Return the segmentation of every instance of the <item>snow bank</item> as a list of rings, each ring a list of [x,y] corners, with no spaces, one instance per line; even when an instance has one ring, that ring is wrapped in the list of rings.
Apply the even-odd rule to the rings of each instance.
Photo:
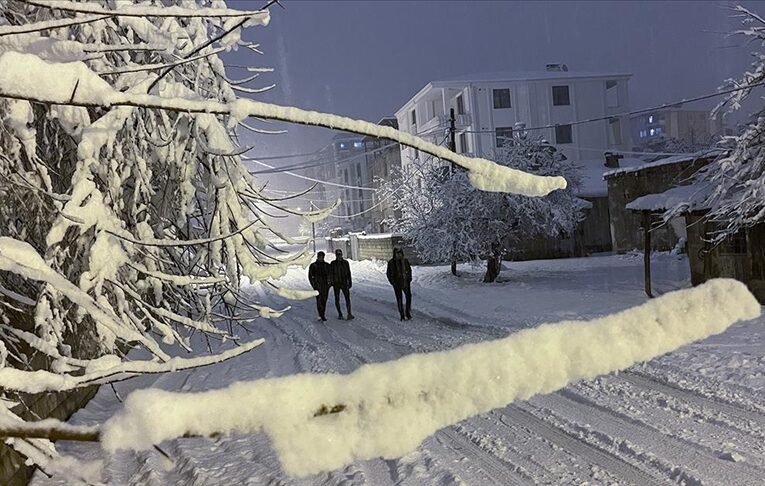
[[[141,390],[130,395],[123,409],[102,427],[102,443],[105,450],[146,449],[159,442],[187,434],[202,434],[264,431],[270,436],[286,472],[300,476],[338,468],[353,461],[378,457],[395,458],[415,449],[422,440],[439,429],[467,418],[537,394],[554,392],[572,382],[621,369],[671,351],[693,341],[720,333],[737,321],[752,319],[760,315],[760,306],[742,283],[722,278],[695,288],[670,293],[637,307],[613,315],[589,321],[568,321],[525,330],[499,340],[463,346],[449,351],[410,355],[392,362],[364,365],[349,375],[305,374],[233,384],[225,389],[192,394],[173,393],[159,390]]]

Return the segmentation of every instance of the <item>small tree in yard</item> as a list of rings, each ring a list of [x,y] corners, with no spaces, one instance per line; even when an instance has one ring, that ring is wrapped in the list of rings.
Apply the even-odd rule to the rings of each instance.
[[[431,262],[486,260],[487,266],[484,282],[493,282],[497,278],[505,249],[522,244],[525,240],[542,236],[555,236],[572,233],[581,219],[586,203],[573,195],[580,182],[575,167],[552,146],[541,139],[518,137],[498,150],[493,158],[502,165],[541,175],[562,175],[570,183],[566,189],[554,191],[544,198],[531,198],[523,196],[479,191],[471,186],[467,173],[459,169],[454,171],[442,163],[433,160],[420,164],[408,164],[399,176],[384,187],[384,191],[393,197],[395,208],[401,211],[401,218],[396,221],[395,230],[405,235],[412,243],[423,260]]]
[[[712,186],[712,192],[703,205],[711,208],[705,218],[717,224],[719,229],[713,236],[713,243],[719,243],[729,236],[758,224],[765,222],[765,108],[761,104],[749,123],[739,135],[724,138],[720,145],[729,149],[723,156],[694,175],[697,183]],[[754,53],[755,60],[750,71],[739,80],[729,79],[721,89],[735,89],[714,109],[717,115],[739,109],[742,103],[752,95],[755,90],[762,90],[765,82],[765,52]],[[745,35],[761,46],[765,46],[765,19],[741,6],[733,8],[742,19],[743,29],[734,33]],[[665,218],[671,217],[680,207],[669,210]]]

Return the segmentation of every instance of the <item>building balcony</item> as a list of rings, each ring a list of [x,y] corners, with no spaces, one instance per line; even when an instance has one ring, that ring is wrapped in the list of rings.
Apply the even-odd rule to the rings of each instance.
[[[438,115],[419,125],[415,133],[423,134],[427,133],[429,134],[437,132],[439,129],[448,130],[450,123],[450,119],[449,115]],[[455,124],[456,128],[465,128],[471,125],[472,119],[470,114],[463,114],[459,115],[455,115]]]

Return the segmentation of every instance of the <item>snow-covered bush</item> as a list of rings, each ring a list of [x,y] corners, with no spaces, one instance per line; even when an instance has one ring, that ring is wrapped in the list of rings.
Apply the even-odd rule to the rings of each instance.
[[[403,234],[410,240],[423,260],[432,262],[473,261],[485,258],[488,266],[485,281],[492,281],[498,276],[498,265],[504,251],[511,251],[525,240],[542,236],[556,236],[573,233],[587,203],[574,195],[579,183],[576,167],[551,145],[540,139],[525,136],[515,138],[512,143],[499,148],[492,158],[502,165],[538,175],[561,175],[569,182],[567,188],[555,191],[544,197],[530,197],[514,194],[491,193],[478,190],[471,185],[468,174],[461,170],[454,170],[435,159],[407,164],[399,175],[383,188],[383,192],[393,196],[395,208],[401,212],[401,217],[395,221],[394,230]]]

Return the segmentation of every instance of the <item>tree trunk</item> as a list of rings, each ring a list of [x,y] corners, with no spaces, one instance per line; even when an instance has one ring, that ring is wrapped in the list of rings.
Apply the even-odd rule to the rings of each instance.
[[[454,260],[452,260],[451,265],[451,271],[452,275],[457,276],[458,276],[457,269],[457,262]]]
[[[487,259],[487,267],[486,272],[484,276],[483,283],[491,283],[495,281],[498,277],[501,270],[502,252],[500,245],[494,245],[492,252]]]

